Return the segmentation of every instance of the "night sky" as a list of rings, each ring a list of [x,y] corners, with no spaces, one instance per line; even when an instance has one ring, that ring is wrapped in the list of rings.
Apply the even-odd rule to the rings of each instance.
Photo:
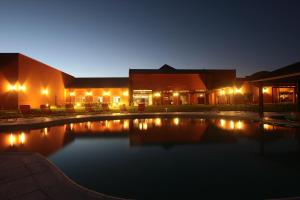
[[[0,0],[0,52],[20,52],[66,72],[78,77],[128,76],[128,68],[158,68],[164,64],[184,69],[221,68],[237,69],[238,76],[249,75],[260,70],[272,70],[295,62],[300,61],[300,0],[275,0],[265,1],[261,0],[237,1],[232,0],[208,1],[188,1],[138,0],[134,1],[126,0],[84,0],[80,1],[72,0]]]

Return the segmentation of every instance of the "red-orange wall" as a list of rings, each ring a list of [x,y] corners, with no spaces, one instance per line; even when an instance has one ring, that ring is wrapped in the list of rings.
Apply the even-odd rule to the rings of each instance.
[[[130,80],[131,88],[132,90],[145,89],[156,91],[171,90],[179,91],[180,90],[205,90],[206,88],[199,75],[197,74],[130,74]]]
[[[23,55],[19,55],[19,83],[26,85],[26,92],[19,92],[19,105],[26,104],[30,105],[34,108],[39,108],[40,104],[59,105],[65,105],[65,90],[63,73],[62,72],[47,65],[32,59]],[[48,95],[42,94],[42,89],[48,89]]]

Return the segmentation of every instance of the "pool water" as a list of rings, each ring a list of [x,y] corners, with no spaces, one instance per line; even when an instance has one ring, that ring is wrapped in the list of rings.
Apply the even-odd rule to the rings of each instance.
[[[300,178],[300,142],[299,131],[293,128],[273,126],[249,121],[225,119],[169,118],[154,118],[152,119],[132,119],[112,120],[88,122],[49,127],[37,130],[26,130],[0,134],[0,151],[29,151],[38,152],[46,156],[54,163],[68,176],[81,185],[99,192],[120,197],[138,199],[258,199],[300,196],[299,182]]]

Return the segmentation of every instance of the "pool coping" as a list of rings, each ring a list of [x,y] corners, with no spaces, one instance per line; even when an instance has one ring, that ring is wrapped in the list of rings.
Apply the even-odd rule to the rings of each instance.
[[[90,200],[94,199],[101,200],[126,200],[123,198],[115,197],[97,192],[84,187],[78,184],[72,180],[50,161],[45,157],[37,153],[21,152],[7,152],[5,153],[0,153],[0,174],[1,178],[0,183],[0,199],[33,199],[58,200],[65,199],[84,200],[82,199]]]
[[[265,113],[265,118],[261,119],[256,112],[242,111],[227,111],[213,112],[164,112],[142,113],[123,113],[101,114],[77,115],[73,116],[53,117],[44,117],[24,118],[8,121],[4,121],[0,122],[0,131],[9,131],[23,129],[35,129],[42,128],[46,126],[50,126],[61,125],[71,123],[76,123],[88,121],[106,120],[123,119],[147,118],[154,117],[163,117],[167,118],[172,117],[186,117],[209,118],[227,118],[241,120],[248,120],[266,123],[271,125],[275,125],[293,127],[300,127],[300,122],[296,122],[287,120],[278,120],[270,118],[272,116],[285,115],[288,113],[277,113],[273,112]]]

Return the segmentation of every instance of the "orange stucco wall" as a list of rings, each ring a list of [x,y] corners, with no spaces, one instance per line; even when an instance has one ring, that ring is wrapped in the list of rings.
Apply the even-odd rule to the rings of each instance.
[[[182,90],[206,90],[206,87],[198,74],[130,74],[131,88],[132,90],[145,89],[153,90],[154,91],[173,90],[177,91]]]

